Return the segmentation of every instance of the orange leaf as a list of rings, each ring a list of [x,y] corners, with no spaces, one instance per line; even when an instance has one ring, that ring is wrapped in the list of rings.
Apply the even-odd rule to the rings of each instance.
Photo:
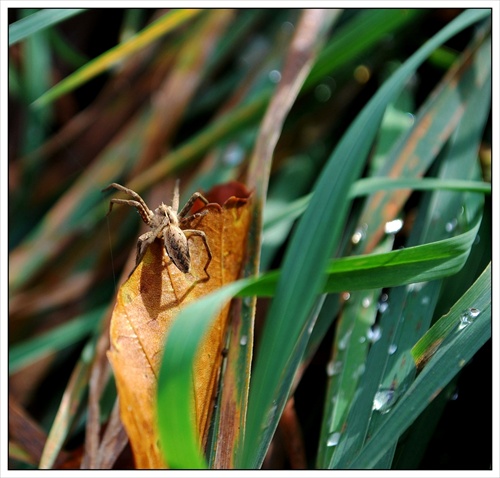
[[[183,274],[169,259],[160,240],[154,242],[130,277],[120,288],[110,326],[111,347],[108,356],[114,371],[119,396],[122,420],[130,440],[137,468],[162,468],[166,466],[159,448],[156,412],[157,381],[166,335],[179,310],[187,304],[238,278],[243,259],[250,218],[250,210],[247,190],[237,183],[229,183],[217,188],[207,199],[217,196],[221,203],[220,194],[227,198],[222,207],[215,202],[204,206],[209,212],[201,217],[193,219],[187,228],[200,230],[205,233],[212,255],[212,260],[207,269],[208,277],[204,270],[208,260],[208,252],[200,236],[190,236],[189,241],[191,260],[190,272]],[[200,444],[204,443],[208,429],[222,356],[229,306],[226,306],[218,316],[199,349],[194,368],[194,412],[200,437]]]

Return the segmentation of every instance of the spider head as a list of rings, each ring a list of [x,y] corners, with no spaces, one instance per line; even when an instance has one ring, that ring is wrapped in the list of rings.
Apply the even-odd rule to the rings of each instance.
[[[161,222],[165,223],[163,219],[165,216],[168,220],[165,222],[177,226],[179,221],[176,213],[171,206],[168,206],[163,203],[155,210],[155,215],[160,217],[163,220]]]

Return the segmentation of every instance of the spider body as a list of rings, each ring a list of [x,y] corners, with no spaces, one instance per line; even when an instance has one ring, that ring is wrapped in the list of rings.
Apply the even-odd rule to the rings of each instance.
[[[189,273],[191,263],[188,240],[188,236],[198,235],[204,242],[208,257],[204,270],[209,278],[207,269],[212,259],[212,254],[204,232],[196,229],[182,229],[189,221],[203,216],[209,212],[205,210],[191,215],[188,214],[196,199],[200,199],[207,205],[207,199],[199,193],[194,193],[179,213],[179,181],[176,181],[172,206],[168,206],[162,203],[152,212],[138,193],[117,183],[110,184],[104,191],[114,188],[127,194],[134,199],[111,199],[108,214],[110,213],[114,204],[123,204],[136,207],[143,221],[152,229],[139,237],[137,245],[136,267],[144,256],[148,246],[158,238],[163,240],[165,249],[168,256],[179,270],[184,273]]]

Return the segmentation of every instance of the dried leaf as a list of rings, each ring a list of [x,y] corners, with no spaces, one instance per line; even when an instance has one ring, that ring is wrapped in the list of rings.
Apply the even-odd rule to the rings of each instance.
[[[199,298],[238,278],[243,258],[250,215],[246,189],[239,198],[231,197],[221,206],[213,202],[205,206],[210,213],[193,220],[189,227],[205,232],[213,258],[207,269],[208,277],[204,270],[208,260],[208,253],[200,237],[193,236],[189,239],[191,260],[190,273],[184,274],[170,261],[161,242],[157,240],[149,248],[142,261],[120,289],[110,326],[111,348],[108,355],[114,371],[119,395],[122,420],[129,436],[137,468],[162,468],[166,466],[159,448],[156,413],[156,401],[157,381],[166,335],[177,314],[182,307]],[[194,368],[194,405],[197,427],[200,437],[200,444],[205,441],[220,367],[229,307],[223,309],[207,335],[198,353]],[[229,183],[214,193],[224,191],[227,198],[235,189],[235,183]]]

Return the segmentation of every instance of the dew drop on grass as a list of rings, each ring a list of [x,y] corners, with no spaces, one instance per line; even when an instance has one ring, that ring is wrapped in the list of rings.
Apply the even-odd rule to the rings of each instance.
[[[243,301],[245,305],[245,306],[250,307],[252,305],[253,299],[252,297],[245,297],[243,300]]]
[[[280,71],[277,70],[273,70],[269,72],[269,75],[268,75],[271,82],[276,84],[280,82],[281,80],[281,75]]]
[[[396,219],[385,223],[385,233],[388,234],[395,234],[400,231],[404,224],[402,220],[400,219]]]
[[[316,86],[314,93],[315,99],[319,102],[325,102],[329,100],[331,96],[332,92],[330,86],[326,84],[323,83]]]
[[[364,308],[368,308],[371,304],[371,298],[369,297],[364,297],[362,301],[362,307]]]
[[[366,223],[357,227],[351,238],[351,242],[354,244],[357,244],[361,242],[366,236],[368,226]]]
[[[352,376],[352,378],[356,380],[364,374],[366,368],[365,364],[360,364],[355,371]]]
[[[397,345],[395,344],[391,344],[388,349],[388,353],[389,355],[393,355],[397,350]]]
[[[450,221],[446,223],[445,227],[445,231],[449,233],[453,232],[456,228],[458,224],[458,220],[455,218]]]
[[[340,373],[340,372],[342,368],[342,361],[337,361],[331,360],[327,365],[326,371],[328,376],[330,377]]]
[[[237,143],[233,143],[228,146],[223,156],[223,160],[226,165],[231,166],[236,166],[240,164],[244,159],[245,153],[244,149]]]
[[[350,330],[346,332],[344,336],[339,340],[338,346],[339,350],[345,350],[349,342],[350,338],[352,334],[352,327]]]
[[[382,314],[386,312],[389,306],[390,305],[386,302],[381,302],[378,307],[380,313]]]
[[[375,395],[372,407],[372,410],[380,412],[382,414],[388,413],[391,409],[398,398],[396,393],[394,389],[390,388],[388,389],[382,389],[378,391]]]
[[[382,336],[382,332],[381,328],[377,325],[374,326],[368,329],[367,333],[367,337],[370,342],[373,343],[377,342],[381,337]]]
[[[409,126],[413,125],[415,121],[415,116],[411,112],[407,112],[406,115],[408,116],[409,120]]]
[[[327,441],[327,447],[330,447],[335,446],[338,444],[340,437],[340,433],[338,432],[334,432],[329,435]]]
[[[480,313],[480,310],[476,308],[469,308],[464,311],[460,317],[459,322],[458,330],[462,330],[469,326]]]
[[[263,430],[267,429],[271,424],[273,421],[277,411],[277,405],[275,401],[273,401],[273,404],[270,409],[269,409],[267,414],[265,423],[263,425]]]

